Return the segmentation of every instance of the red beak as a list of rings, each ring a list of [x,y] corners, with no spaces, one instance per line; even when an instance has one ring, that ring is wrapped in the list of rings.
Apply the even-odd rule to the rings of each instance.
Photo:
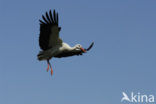
[[[81,47],[80,49],[85,53],[87,51],[85,49]]]

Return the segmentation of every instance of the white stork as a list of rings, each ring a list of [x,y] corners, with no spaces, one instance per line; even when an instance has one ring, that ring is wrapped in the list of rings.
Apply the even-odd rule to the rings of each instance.
[[[47,62],[48,66],[47,71],[49,70],[49,65],[51,70],[51,75],[53,74],[53,70],[51,65],[49,61],[52,57],[58,58],[71,56],[78,55],[83,55],[81,54],[85,53],[91,49],[94,43],[91,44],[88,49],[84,49],[80,44],[78,44],[73,47],[69,46],[68,44],[63,42],[61,38],[59,37],[59,33],[61,29],[58,24],[58,13],[56,13],[54,9],[53,13],[53,15],[50,9],[49,14],[46,11],[45,17],[43,14],[42,16],[43,20],[39,20],[40,22],[40,28],[39,45],[41,49],[42,49],[37,56],[39,61],[43,60],[47,60]]]

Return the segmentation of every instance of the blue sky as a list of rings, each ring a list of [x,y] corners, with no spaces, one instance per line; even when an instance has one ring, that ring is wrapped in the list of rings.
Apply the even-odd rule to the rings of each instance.
[[[0,58],[0,104],[97,104],[110,104],[121,103],[122,93],[123,91],[128,93],[132,92],[144,94],[151,94],[156,95],[156,84],[154,80],[156,79],[156,40],[156,1],[152,0],[76,0],[78,1],[70,0],[11,0],[0,0],[0,17],[1,21],[0,26],[0,45],[1,51]],[[59,14],[60,25],[62,29],[60,33],[61,38],[72,46],[79,43],[84,47],[87,47],[93,40],[95,44],[91,51],[79,57],[75,56],[73,57],[50,60],[54,70],[54,76],[52,77],[46,71],[47,63],[38,61],[36,56],[40,49],[38,45],[39,29],[39,19],[41,19],[41,15],[50,10],[56,9]]]

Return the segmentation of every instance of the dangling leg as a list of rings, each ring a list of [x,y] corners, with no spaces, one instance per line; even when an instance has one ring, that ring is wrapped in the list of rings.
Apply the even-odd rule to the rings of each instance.
[[[49,64],[51,69],[51,77],[53,74],[53,70],[51,66],[51,64]]]
[[[48,67],[47,68],[47,73],[49,70],[49,60],[47,60]]]
[[[51,70],[51,75],[53,75],[53,70],[51,65],[49,61],[50,60],[47,61],[49,66],[50,66]]]

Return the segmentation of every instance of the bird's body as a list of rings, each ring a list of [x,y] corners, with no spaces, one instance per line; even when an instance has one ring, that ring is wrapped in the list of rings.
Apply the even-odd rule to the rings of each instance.
[[[77,47],[79,44],[73,47],[72,47],[66,43],[63,42],[62,44],[59,44],[54,47],[44,51],[40,51],[39,55],[38,53],[38,58],[40,61],[43,60],[51,59],[52,57],[59,58],[58,56],[59,56],[64,53],[72,53],[70,52],[74,53],[78,52],[81,50],[77,49]],[[66,56],[61,56],[64,57]]]
[[[46,11],[46,17],[42,15],[42,17],[44,21],[40,20],[40,30],[39,43],[41,50],[38,55],[38,60],[42,61],[43,60],[47,60],[48,66],[47,70],[49,70],[49,65],[51,68],[51,74],[53,73],[51,65],[49,61],[52,57],[58,58],[72,56],[77,55],[81,55],[92,48],[93,44],[93,42],[88,49],[83,49],[81,45],[79,44],[78,44],[73,47],[72,47],[66,43],[65,44],[59,36],[59,33],[61,29],[62,28],[58,26],[58,13],[55,13],[55,9],[53,12],[53,16],[51,11],[50,9],[49,14]]]

